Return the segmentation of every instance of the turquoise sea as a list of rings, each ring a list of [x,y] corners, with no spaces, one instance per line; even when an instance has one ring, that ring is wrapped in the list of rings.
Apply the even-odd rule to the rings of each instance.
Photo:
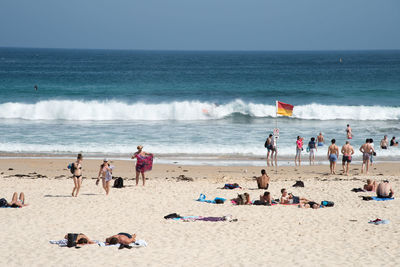
[[[278,117],[277,122],[280,130],[279,155],[290,157],[295,154],[295,140],[297,135],[305,136],[306,140],[322,131],[328,141],[335,137],[339,145],[344,144],[346,123],[351,124],[354,134],[352,143],[357,149],[366,138],[373,138],[377,148],[384,134],[400,137],[400,51],[329,51],[307,52],[217,52],[181,51],[133,51],[0,48],[0,154],[17,153],[72,154],[80,152],[93,156],[104,154],[117,157],[134,152],[137,145],[142,144],[146,150],[162,156],[201,157],[265,157],[264,140],[275,126],[275,100],[295,105],[293,117]],[[378,157],[393,159],[400,155],[400,148],[395,148],[385,151],[378,150]],[[322,149],[317,154],[325,156],[326,150]]]

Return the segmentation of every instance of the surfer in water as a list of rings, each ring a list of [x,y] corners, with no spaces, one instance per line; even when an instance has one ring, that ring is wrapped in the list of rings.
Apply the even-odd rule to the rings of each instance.
[[[38,86],[36,85],[34,85],[35,92],[36,91],[38,90]]]

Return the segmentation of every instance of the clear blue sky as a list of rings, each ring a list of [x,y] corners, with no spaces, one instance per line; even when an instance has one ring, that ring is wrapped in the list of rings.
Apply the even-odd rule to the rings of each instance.
[[[133,49],[161,50],[165,49],[184,50],[328,50],[357,49],[400,49],[400,0],[237,0],[107,0],[0,0],[0,46],[13,47],[78,48]]]

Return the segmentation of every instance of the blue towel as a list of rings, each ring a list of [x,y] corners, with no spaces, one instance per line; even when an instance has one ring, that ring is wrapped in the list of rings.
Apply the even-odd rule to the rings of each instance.
[[[216,200],[222,200],[224,203],[226,200],[226,199],[218,197],[217,197],[213,200],[206,200],[206,196],[204,194],[200,194],[199,199],[198,197],[197,201],[209,203],[216,204]]]
[[[383,201],[394,200],[394,198],[379,198],[374,196],[374,197],[371,198],[374,200],[379,201]]]

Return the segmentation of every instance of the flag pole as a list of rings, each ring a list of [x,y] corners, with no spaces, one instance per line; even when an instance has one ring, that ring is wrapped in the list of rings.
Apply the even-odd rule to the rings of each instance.
[[[276,157],[275,166],[275,174],[277,174],[277,155],[278,147],[277,140],[276,136],[272,137],[275,138],[275,159]],[[275,118],[275,124],[277,130],[278,128],[277,116],[278,114],[278,102],[276,99],[276,106],[275,104],[276,109]],[[273,158],[272,160],[274,160]]]

